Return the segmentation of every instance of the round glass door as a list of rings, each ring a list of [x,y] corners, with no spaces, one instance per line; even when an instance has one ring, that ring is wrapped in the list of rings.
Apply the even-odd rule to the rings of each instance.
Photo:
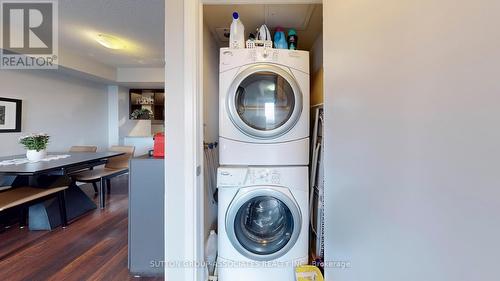
[[[255,254],[262,255],[267,255],[275,253],[283,248],[289,241],[294,229],[293,217],[290,211],[286,205],[278,199],[268,196],[260,196],[250,200],[241,207],[238,212],[235,219],[234,226],[236,237],[241,245],[247,250]]]
[[[277,66],[267,65],[259,65],[247,69],[238,75],[230,89],[230,93],[228,96],[228,103],[230,115],[233,122],[239,129],[250,136],[262,138],[276,137],[285,133],[294,126],[300,115],[302,107],[302,95],[295,81],[291,75]]]
[[[300,231],[300,214],[295,206],[289,198],[280,193],[273,195],[268,192],[264,191],[264,193],[256,194],[241,201],[239,199],[240,204],[232,209],[227,222],[228,234],[233,244],[243,255],[256,260],[270,260],[279,257],[288,251],[294,244]]]

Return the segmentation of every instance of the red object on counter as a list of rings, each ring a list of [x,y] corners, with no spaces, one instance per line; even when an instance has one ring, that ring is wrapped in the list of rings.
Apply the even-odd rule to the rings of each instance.
[[[164,133],[157,133],[154,137],[154,147],[153,156],[156,157],[164,157],[165,155],[164,149],[165,145],[165,137]]]

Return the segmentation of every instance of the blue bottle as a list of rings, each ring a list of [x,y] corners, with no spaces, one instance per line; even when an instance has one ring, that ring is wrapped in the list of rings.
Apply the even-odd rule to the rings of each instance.
[[[278,49],[288,49],[288,46],[286,38],[284,31],[281,27],[277,27],[274,36],[274,47]]]

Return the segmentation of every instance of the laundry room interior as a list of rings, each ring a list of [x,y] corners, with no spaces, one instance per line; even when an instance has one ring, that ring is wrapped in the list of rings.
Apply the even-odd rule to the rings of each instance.
[[[219,275],[218,280],[235,280],[233,276],[247,276],[245,280],[295,280],[295,271],[303,270],[307,274],[319,274],[324,256],[323,237],[323,170],[321,158],[322,152],[323,94],[323,13],[322,4],[254,4],[222,5],[203,4],[203,44],[201,58],[203,66],[203,114],[205,223],[204,228],[206,252],[218,248],[217,255],[206,253],[208,263],[216,257],[218,262],[278,261],[293,263],[295,267],[260,270],[245,268],[209,268],[209,275]],[[236,20],[244,26],[244,45],[235,46],[230,39],[231,25]],[[254,203],[237,203],[240,197],[251,198],[240,191],[230,191],[233,183],[247,188],[248,193],[255,192]],[[288,196],[277,196],[281,187]],[[215,240],[219,246],[212,246]]]

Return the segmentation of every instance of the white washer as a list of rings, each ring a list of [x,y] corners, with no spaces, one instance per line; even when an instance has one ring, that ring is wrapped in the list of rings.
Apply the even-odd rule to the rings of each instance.
[[[218,196],[219,200],[218,219],[218,269],[219,281],[277,281],[291,281],[295,280],[294,274],[295,266],[308,263],[309,221],[308,200],[308,167],[225,167],[218,169]]]
[[[220,53],[219,107],[220,165],[309,165],[309,53],[305,51],[299,51],[275,49],[235,49],[221,48]]]

